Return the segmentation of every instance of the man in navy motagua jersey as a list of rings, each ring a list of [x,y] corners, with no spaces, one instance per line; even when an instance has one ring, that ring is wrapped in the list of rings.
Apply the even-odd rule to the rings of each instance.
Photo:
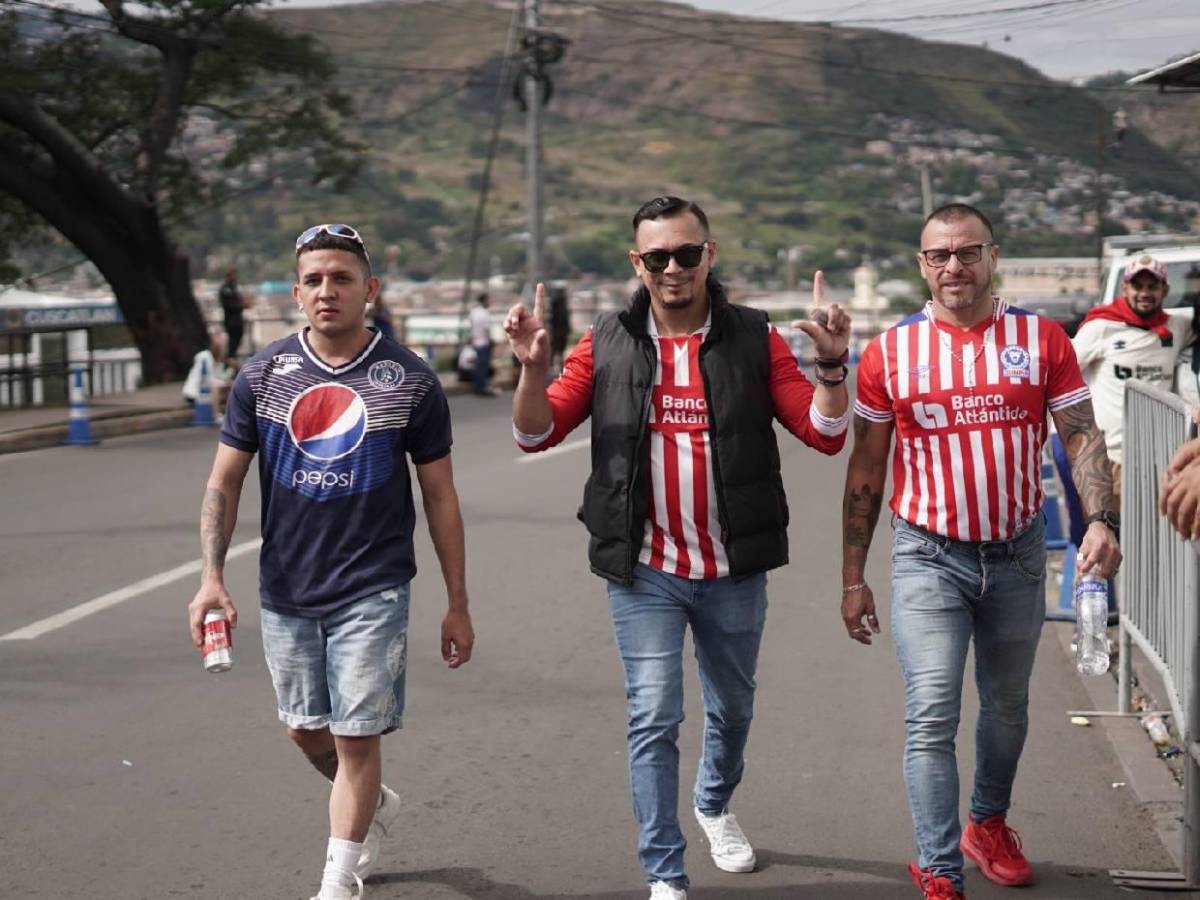
[[[362,239],[350,225],[331,224],[309,227],[296,240],[297,280],[292,291],[309,327],[269,346],[244,363],[233,386],[201,513],[202,585],[188,608],[193,641],[201,647],[205,613],[221,609],[235,627],[238,613],[224,583],[224,566],[245,476],[257,452],[262,500],[260,572],[261,625],[265,656],[277,694],[279,718],[313,765],[332,782],[329,845],[317,900],[361,898],[362,882],[378,861],[379,841],[399,819],[401,799],[381,782],[381,736],[400,727],[404,703],[409,586],[416,570],[413,541],[415,513],[407,459],[414,463],[430,533],[446,586],[449,606],[441,628],[441,654],[451,669],[470,660],[474,639],[466,592],[464,531],[452,473],[450,412],[437,376],[420,357],[366,325],[365,315],[380,287]]]

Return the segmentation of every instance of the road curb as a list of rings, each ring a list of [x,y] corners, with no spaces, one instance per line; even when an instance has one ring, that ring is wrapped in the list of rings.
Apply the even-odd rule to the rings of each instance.
[[[95,405],[91,408],[90,429],[93,436],[100,440],[134,434],[187,426],[193,422],[194,410],[191,406],[97,410]],[[65,419],[56,423],[13,430],[0,433],[0,454],[23,452],[62,445],[68,433],[68,423]],[[446,396],[470,395],[470,384],[442,384]]]
[[[91,433],[97,440],[144,432],[185,426],[191,423],[194,413],[190,407],[142,411],[125,411],[93,416],[91,420]],[[68,424],[64,422],[49,425],[32,427],[0,434],[0,454],[29,451],[63,444],[68,431]]]
[[[1177,867],[1181,865],[1183,793],[1165,762],[1157,757],[1154,747],[1136,717],[1095,717],[1091,719],[1092,726],[1103,731],[1122,769],[1127,787],[1149,815],[1158,838]],[[1110,669],[1103,677],[1078,677],[1089,699],[1090,708],[1097,711],[1116,711],[1118,703],[1116,673]],[[1132,660],[1134,673],[1143,689],[1162,704],[1155,677],[1139,659],[1137,653]],[[1072,623],[1061,623],[1054,628],[1064,653],[1070,657],[1070,644],[1073,628]],[[1117,660],[1114,652],[1112,663],[1115,671]]]

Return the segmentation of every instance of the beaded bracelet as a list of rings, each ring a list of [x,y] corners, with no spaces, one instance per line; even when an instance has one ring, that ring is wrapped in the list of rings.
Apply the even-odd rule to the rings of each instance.
[[[819,370],[814,373],[814,378],[818,384],[828,387],[835,387],[844,383],[848,376],[848,367],[842,363],[842,373],[840,378],[830,379],[823,377]]]
[[[836,368],[840,366],[844,366],[849,360],[849,352],[847,348],[839,357],[816,357],[814,361],[817,367],[822,368]]]
[[[862,582],[844,587],[842,590],[843,595],[853,592],[859,591],[867,587],[866,582]]]

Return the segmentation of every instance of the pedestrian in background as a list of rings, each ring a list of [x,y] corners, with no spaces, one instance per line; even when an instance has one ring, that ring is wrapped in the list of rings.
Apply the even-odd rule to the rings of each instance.
[[[570,321],[567,290],[564,286],[556,285],[550,289],[549,324],[551,351],[551,366],[550,371],[556,374],[561,371],[569,337]]]
[[[1166,268],[1150,255],[1142,254],[1129,261],[1123,272],[1124,293],[1110,304],[1093,307],[1084,317],[1072,341],[1082,373],[1090,389],[1097,423],[1105,437],[1108,458],[1111,464],[1115,507],[1119,509],[1123,445],[1125,380],[1135,378],[1170,389],[1175,377],[1178,357],[1189,341],[1192,326],[1185,318],[1168,316],[1163,307],[1170,290]]]
[[[1001,885],[1026,885],[1034,877],[1016,832],[1007,822],[1013,784],[1028,728],[1028,687],[1045,613],[1045,547],[1040,476],[1042,447],[1051,416],[1067,450],[1089,525],[1081,544],[1079,569],[1112,577],[1120,561],[1110,472],[1104,445],[1070,341],[1058,324],[1010,305],[991,291],[999,250],[989,220],[971,205],[950,204],[932,212],[922,227],[917,262],[932,297],[925,307],[869,342],[859,365],[853,444],[845,484],[841,614],[850,639],[869,645],[880,629],[874,598],[865,574],[868,551],[882,505],[893,434],[891,629],[905,685],[905,744],[903,770],[919,856],[908,872],[927,900],[962,900],[964,851],[990,880]],[[966,655],[973,640],[980,709],[976,732],[976,770],[966,830],[959,821],[959,779],[955,749]]]
[[[394,326],[392,313],[383,296],[382,284],[380,289],[373,300],[370,312],[373,328],[391,340],[396,340],[396,334]]]
[[[227,338],[226,347],[227,358],[231,361],[235,360],[244,334],[244,311],[247,306],[246,300],[238,286],[236,268],[230,268],[226,273],[222,284],[218,292],[218,298],[223,314],[223,323]]]
[[[473,393],[477,396],[492,397],[496,393],[490,386],[492,350],[491,330],[492,322],[489,309],[490,301],[488,293],[480,293],[476,299],[476,306],[472,308],[469,318],[469,325],[471,337],[471,344],[475,352]]]
[[[742,777],[756,685],[755,674],[767,608],[766,571],[786,564],[788,513],[773,422],[777,419],[800,440],[824,454],[835,454],[844,444],[848,404],[845,358],[850,318],[835,305],[825,310],[824,324],[803,323],[819,354],[816,390],[798,369],[785,342],[760,311],[732,304],[711,270],[718,251],[705,215],[697,204],[666,195],[647,202],[635,214],[630,262],[641,284],[623,311],[603,313],[567,358],[561,376],[546,388],[551,356],[543,286],[538,285],[533,312],[518,303],[508,313],[504,326],[522,369],[513,404],[516,441],[527,453],[549,449],[590,416],[592,473],[585,488],[580,516],[588,531],[591,570],[605,579],[616,642],[624,670],[628,705],[628,752],[633,806],[639,829],[638,851],[654,900],[684,900],[689,883],[684,864],[685,840],[678,819],[678,730],[683,718],[683,651],[686,629],[692,627],[705,711],[703,747],[693,793],[694,814],[709,842],[712,859],[725,872],[750,872],[757,862],[754,851],[729,806]],[[823,300],[819,274],[814,298]]]
[[[1185,291],[1182,301],[1185,306],[1190,307],[1192,314],[1186,345],[1180,353],[1176,368],[1174,389],[1193,409],[1193,418],[1200,418],[1200,315],[1200,265],[1193,265],[1185,275]]]
[[[238,613],[224,583],[224,566],[246,473],[258,453],[262,516],[259,586],[264,653],[277,695],[279,718],[315,768],[333,783],[328,807],[330,835],[318,900],[361,898],[362,880],[378,862],[380,840],[397,824],[402,808],[399,796],[381,783],[381,736],[401,727],[407,664],[407,629],[411,581],[416,571],[413,535],[416,520],[407,460],[414,464],[430,536],[440,562],[448,596],[448,609],[441,627],[441,653],[451,669],[469,661],[474,641],[466,588],[463,526],[452,475],[450,413],[438,377],[417,355],[366,327],[366,311],[379,289],[363,240],[351,226],[335,224],[310,227],[297,238],[295,300],[309,326],[265,348],[242,366],[231,393],[201,512],[202,583],[188,610],[192,638],[199,648],[205,613],[220,608],[235,627]]]

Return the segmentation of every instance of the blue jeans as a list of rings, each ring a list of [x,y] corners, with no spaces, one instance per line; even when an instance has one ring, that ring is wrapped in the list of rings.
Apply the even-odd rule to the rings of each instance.
[[[1044,524],[1040,515],[1034,523],[1010,542],[956,542],[930,533],[896,517],[892,559],[892,632],[906,689],[904,775],[918,848],[918,865],[952,881],[961,891],[963,858],[960,848],[959,789],[955,742],[959,722],[964,668],[969,643],[974,637],[976,682],[981,704],[976,731],[976,769],[969,813],[975,821],[1008,811],[1012,787],[1028,727],[1028,687],[1045,613],[1045,561]]]
[[[628,750],[633,808],[639,827],[638,855],[650,881],[666,881],[686,890],[688,883],[684,866],[685,840],[678,821],[679,757],[677,746],[679,726],[683,719],[683,647],[686,627],[691,624],[700,678],[705,717],[702,754],[693,794],[693,805],[708,816],[724,812],[743,774],[743,758],[753,712],[756,666],[767,606],[765,573],[736,581],[730,578],[695,580],[677,577],[639,563],[631,586],[609,583],[608,592],[616,641],[624,669],[628,711]]]
[[[489,393],[490,372],[491,366],[492,348],[489,344],[482,346],[475,346],[476,356],[474,371],[473,389],[476,394],[482,395]]]
[[[312,730],[328,727],[333,735],[357,737],[384,734],[401,727],[405,693],[406,655],[410,588],[407,584],[347,603],[321,619],[282,614],[263,608],[260,617],[265,658],[276,691],[279,719],[290,728]]]

